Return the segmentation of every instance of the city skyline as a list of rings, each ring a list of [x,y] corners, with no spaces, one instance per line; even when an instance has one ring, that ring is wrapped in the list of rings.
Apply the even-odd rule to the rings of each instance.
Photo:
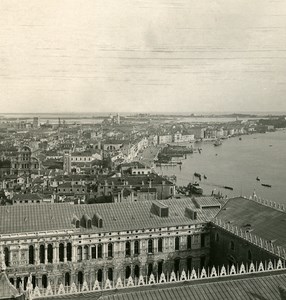
[[[144,0],[126,0],[120,3],[114,0],[107,2],[102,0],[81,2],[77,0],[69,1],[22,1],[21,4],[12,1],[2,0],[0,6],[1,10],[0,31],[0,91],[1,113],[88,112],[98,112],[107,113],[111,111],[132,113],[141,112],[163,113],[198,112],[238,112],[258,111],[263,112],[286,111],[285,96],[285,80],[286,8],[283,1],[256,0],[239,2],[220,0],[215,2],[208,0],[202,2],[181,0],[177,2],[160,0],[155,3]]]

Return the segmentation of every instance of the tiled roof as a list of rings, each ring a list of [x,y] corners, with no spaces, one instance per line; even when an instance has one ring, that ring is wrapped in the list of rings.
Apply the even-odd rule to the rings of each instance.
[[[229,199],[228,201],[219,213],[218,212],[217,218],[222,220],[226,223],[230,222],[231,226],[236,226],[244,229],[250,226],[245,226],[249,224],[251,225],[251,233],[269,241],[275,241],[275,245],[286,247],[286,213],[282,211],[276,209],[242,197]]]
[[[85,205],[57,204],[28,204],[24,206],[20,206],[0,207],[0,234],[54,230],[75,229],[75,227],[72,223],[73,216],[76,215],[79,219],[86,213],[92,217],[97,212],[103,217],[103,228],[98,228],[94,226],[90,229],[81,228],[82,231],[95,232],[103,232],[140,229],[145,228],[157,228],[167,226],[187,225],[205,222],[211,220],[217,213],[219,209],[198,210],[197,216],[197,220],[191,220],[185,213],[186,207],[196,209],[190,198],[182,198],[184,199],[160,200],[169,207],[169,217],[160,217],[151,213],[152,201],[144,201],[128,203],[110,203]]]

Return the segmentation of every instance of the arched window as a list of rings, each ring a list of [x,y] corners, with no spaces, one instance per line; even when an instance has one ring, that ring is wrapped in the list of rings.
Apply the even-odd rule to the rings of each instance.
[[[179,250],[180,248],[180,239],[177,235],[175,238],[175,250]]]
[[[158,241],[158,252],[163,252],[163,238],[159,238]]]
[[[65,286],[70,286],[70,274],[71,273],[67,272],[65,274]]]
[[[250,250],[248,250],[248,260],[251,261],[252,261],[252,254]]]
[[[82,261],[82,246],[78,246],[78,261]]]
[[[108,245],[108,256],[109,258],[113,257],[113,245],[114,244],[110,243]]]
[[[40,245],[39,251],[40,253],[39,252],[40,259],[40,263],[45,263],[45,245],[41,244],[43,245]]]
[[[60,262],[64,262],[64,245],[65,244],[61,243],[59,245],[59,260]]]
[[[187,249],[191,249],[192,247],[192,237],[193,236],[189,235],[187,237]]]
[[[32,283],[34,289],[36,285],[36,276],[34,275],[32,275]]]
[[[8,268],[10,265],[10,260],[9,255],[10,257],[10,252],[8,248],[6,246],[4,249],[4,254],[5,264]]]
[[[135,265],[134,269],[134,273],[135,277],[139,278],[140,274],[140,267],[137,265]]]
[[[31,245],[29,247],[29,264],[34,264],[34,247],[35,246]]]
[[[84,253],[83,258],[84,260],[88,260],[89,258],[89,252],[88,254],[89,250],[89,248],[86,244],[84,247]]]
[[[112,268],[108,268],[108,272],[107,276],[108,274],[108,279],[111,281],[113,281],[113,269]]]
[[[101,281],[102,283],[103,275],[102,269],[99,269],[97,275],[97,279],[100,283]]]
[[[234,251],[235,250],[235,246],[233,241],[231,241],[230,244],[230,249]]]
[[[153,253],[153,241],[154,240],[150,239],[148,241],[148,253]]]
[[[24,290],[26,290],[28,279],[28,278],[26,275],[24,278],[24,286],[23,284]]]
[[[83,283],[83,274],[80,270],[78,273],[78,284],[82,285]]]
[[[43,288],[47,288],[47,275],[43,274],[45,275],[42,275],[42,286]]]
[[[131,274],[131,270],[130,266],[127,266],[125,270],[125,278],[128,279],[129,278]]]
[[[98,258],[102,258],[102,244],[98,244]]]
[[[52,244],[48,244],[47,253],[47,255],[48,263],[52,263],[53,261],[53,248]]]
[[[67,243],[66,251],[67,253],[66,252],[67,256],[67,261],[72,261],[72,248],[71,243]]]
[[[139,255],[140,251],[140,245],[138,240],[135,240],[134,245],[134,253],[135,255]]]
[[[127,241],[125,244],[125,254],[126,256],[130,256],[131,254],[131,248],[130,241]]]

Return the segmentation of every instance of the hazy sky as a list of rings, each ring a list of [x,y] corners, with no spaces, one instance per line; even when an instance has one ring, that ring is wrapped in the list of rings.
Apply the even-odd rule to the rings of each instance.
[[[6,112],[103,112],[112,111],[127,112],[150,111],[156,112],[241,111],[286,111],[286,0],[19,0],[0,0],[0,114]]]

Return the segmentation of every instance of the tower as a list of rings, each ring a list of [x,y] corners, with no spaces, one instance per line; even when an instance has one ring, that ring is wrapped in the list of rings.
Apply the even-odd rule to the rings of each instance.
[[[33,128],[36,129],[38,128],[39,124],[39,118],[38,117],[34,117],[33,120]]]
[[[117,124],[120,125],[120,116],[121,115],[117,114]]]
[[[64,151],[63,160],[63,169],[64,173],[69,174],[71,173],[71,152],[70,150],[66,150]]]

